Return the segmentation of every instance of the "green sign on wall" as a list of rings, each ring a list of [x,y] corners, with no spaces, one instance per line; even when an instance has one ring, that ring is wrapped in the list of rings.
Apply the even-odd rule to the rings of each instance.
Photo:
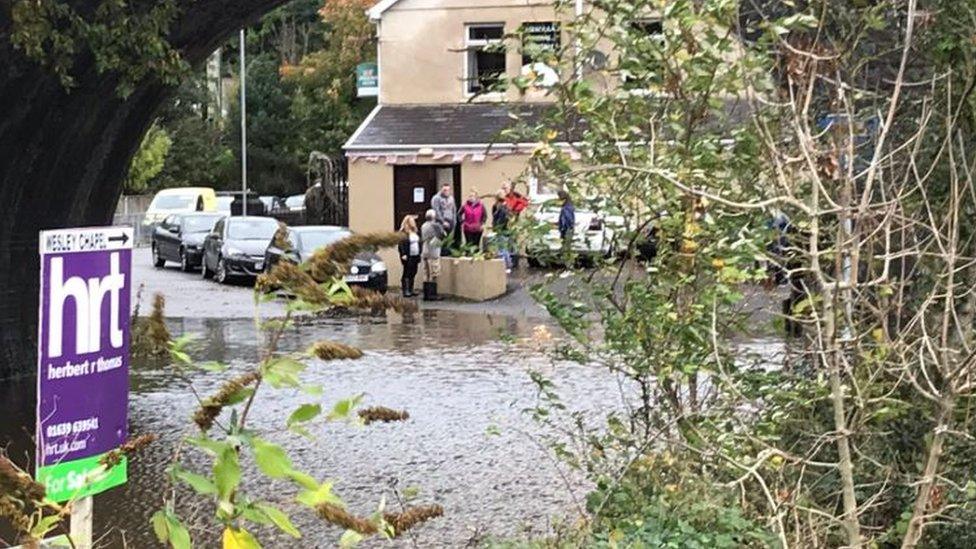
[[[379,72],[377,63],[361,63],[356,68],[358,97],[376,97],[379,93]]]

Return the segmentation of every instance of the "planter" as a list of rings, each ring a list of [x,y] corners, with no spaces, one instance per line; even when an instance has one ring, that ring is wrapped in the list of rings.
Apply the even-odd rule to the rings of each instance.
[[[438,281],[438,293],[474,301],[484,301],[496,298],[504,294],[507,289],[507,276],[503,259],[447,258],[441,257],[441,275]]]

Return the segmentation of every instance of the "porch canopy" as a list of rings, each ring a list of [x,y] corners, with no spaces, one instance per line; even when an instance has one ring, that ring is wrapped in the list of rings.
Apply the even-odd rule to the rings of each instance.
[[[547,111],[554,107],[550,104],[530,104],[471,103],[465,104],[418,105],[378,105],[343,147],[350,162],[362,160],[392,164],[414,164],[419,156],[427,159],[460,162],[466,159],[481,161],[492,157],[531,151],[537,144],[519,137],[527,132],[523,129],[535,126],[544,121]]]

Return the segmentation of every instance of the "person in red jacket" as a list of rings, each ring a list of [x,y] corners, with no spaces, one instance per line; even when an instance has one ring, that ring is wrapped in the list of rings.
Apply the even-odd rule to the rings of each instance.
[[[510,217],[514,219],[518,217],[520,213],[526,209],[529,204],[529,200],[522,194],[514,190],[511,183],[507,181],[502,184],[502,192],[505,196],[505,202],[509,212]]]

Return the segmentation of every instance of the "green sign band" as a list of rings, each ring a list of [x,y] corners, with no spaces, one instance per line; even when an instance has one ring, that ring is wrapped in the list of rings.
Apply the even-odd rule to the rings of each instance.
[[[123,484],[127,481],[127,461],[124,457],[120,463],[107,471],[99,462],[106,454],[102,454],[82,459],[42,467],[37,470],[36,481],[45,486],[47,498],[59,503],[98,494],[116,486]]]

